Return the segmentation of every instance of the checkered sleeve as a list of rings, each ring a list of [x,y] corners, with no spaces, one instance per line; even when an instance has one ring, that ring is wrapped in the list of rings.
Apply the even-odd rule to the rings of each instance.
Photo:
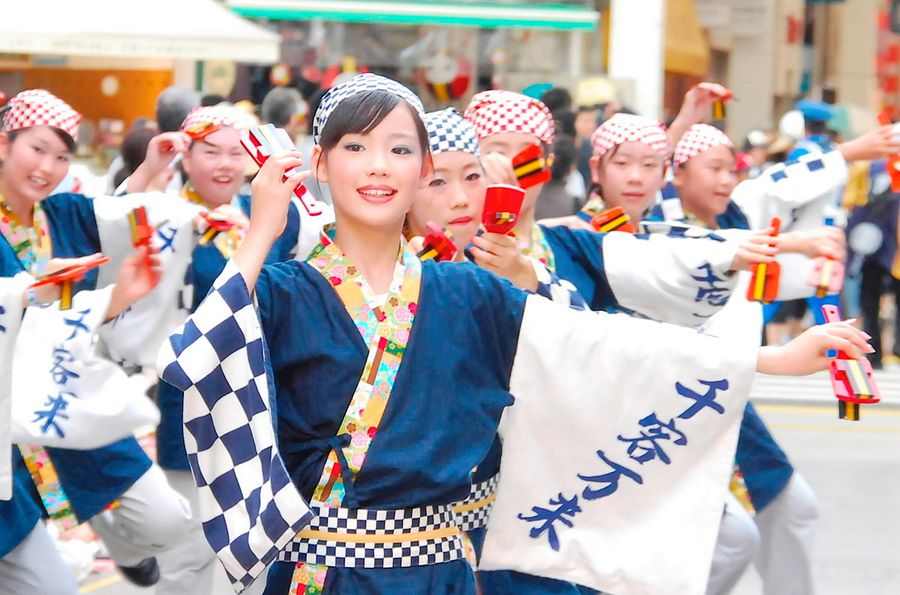
[[[586,302],[572,283],[560,278],[535,259],[529,259],[536,274],[538,282],[538,286],[534,293],[552,301],[576,310],[584,310],[588,309]]]
[[[292,482],[278,451],[269,404],[273,386],[259,320],[246,285],[236,266],[230,261],[196,312],[163,344],[157,364],[163,380],[184,391],[184,437],[191,467],[199,492],[199,513],[206,538],[223,565],[236,591],[245,589],[312,518],[310,509]]]

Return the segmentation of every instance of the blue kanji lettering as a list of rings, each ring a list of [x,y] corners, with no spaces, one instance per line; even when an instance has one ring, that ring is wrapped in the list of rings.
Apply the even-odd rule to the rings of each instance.
[[[716,285],[716,283],[724,283],[724,279],[718,277],[714,274],[711,263],[707,263],[697,267],[697,270],[702,273],[698,276],[692,274],[692,278],[700,284],[695,298],[695,302],[705,302],[713,306],[722,306],[727,302],[730,295],[730,289],[722,286]]]
[[[52,355],[53,360],[53,364],[51,368],[50,373],[54,381],[58,385],[65,385],[70,378],[80,378],[79,374],[65,367],[65,365],[74,361],[74,357],[72,353],[62,345],[54,347]]]
[[[724,414],[725,408],[715,400],[719,391],[723,391],[729,389],[729,383],[727,379],[712,381],[698,380],[696,381],[707,388],[706,392],[702,395],[686,387],[677,381],[675,387],[678,394],[682,396],[693,400],[695,402],[677,417],[684,419],[689,419],[705,408],[709,408],[720,414]]]
[[[74,393],[60,392],[58,396],[48,396],[48,400],[44,405],[47,409],[34,411],[35,417],[32,422],[43,422],[41,429],[42,433],[47,434],[51,428],[61,438],[65,438],[65,433],[57,421],[57,417],[61,419],[67,419],[70,417],[64,412],[68,405],[66,396],[75,397]]]
[[[582,511],[578,503],[578,495],[566,499],[561,492],[556,499],[551,498],[549,502],[550,508],[532,506],[532,516],[526,516],[520,512],[516,517],[529,523],[540,523],[540,525],[530,528],[529,535],[532,539],[537,539],[546,532],[549,545],[556,551],[559,551],[559,540],[556,528],[554,524],[560,522],[571,528],[575,524],[570,520]]]
[[[627,454],[634,460],[642,464],[657,458],[666,465],[671,464],[671,459],[659,443],[664,442],[671,442],[676,445],[684,445],[688,442],[686,435],[675,427],[675,421],[671,420],[667,423],[658,419],[656,413],[651,413],[650,415],[640,420],[639,424],[643,429],[637,438],[627,438],[621,435],[617,436],[619,440],[628,444]]]
[[[75,319],[65,318],[64,321],[65,325],[73,327],[72,333],[65,341],[69,341],[75,338],[80,331],[87,332],[91,332],[87,325],[83,322],[85,317],[92,311],[88,308],[78,312],[79,316],[77,320]]]
[[[4,325],[0,324],[0,333],[6,333],[6,328]],[[2,306],[0,306],[0,315],[4,315],[6,312],[5,308]]]
[[[156,232],[157,237],[161,240],[161,242],[158,248],[160,253],[164,253],[168,250],[175,252],[174,241],[178,231],[176,227],[169,225],[164,226],[165,222],[164,222],[158,226]],[[166,229],[170,232],[168,235],[164,232]]]
[[[642,476],[632,470],[609,459],[602,450],[598,450],[597,454],[600,459],[613,470],[611,472],[595,475],[578,474],[578,478],[590,483],[607,484],[599,488],[587,486],[583,490],[582,495],[585,499],[590,501],[606,497],[617,491],[620,479],[624,476],[629,478],[638,484],[643,484]]]

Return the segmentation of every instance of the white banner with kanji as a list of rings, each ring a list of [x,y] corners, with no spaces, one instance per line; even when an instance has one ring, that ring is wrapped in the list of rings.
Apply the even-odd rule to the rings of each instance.
[[[758,345],[752,341],[715,338],[688,329],[615,315],[562,311],[549,302],[530,297],[522,325],[510,389],[517,401],[506,411],[500,427],[503,449],[500,483],[488,527],[480,569],[507,569],[568,581],[619,595],[704,594],[732,467],[741,417],[755,371]]]
[[[78,449],[91,449],[107,445],[132,434],[138,427],[158,424],[160,412],[145,393],[150,382],[142,375],[129,376],[117,365],[97,354],[97,336],[106,316],[113,287],[108,287],[100,290],[79,292],[74,296],[71,309],[59,310],[59,301],[47,307],[27,307],[15,344],[12,365],[12,442]]]

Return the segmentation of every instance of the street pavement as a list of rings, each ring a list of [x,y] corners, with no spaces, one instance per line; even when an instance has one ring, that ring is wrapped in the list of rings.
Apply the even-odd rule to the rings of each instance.
[[[837,408],[827,373],[804,378],[793,378],[758,376],[751,396],[776,438],[818,495],[821,516],[816,536],[813,558],[817,595],[897,595],[900,591],[900,368],[875,372],[882,394],[882,404],[863,406],[859,422],[840,421],[837,416]],[[106,595],[151,595],[154,589],[138,589],[122,581],[116,573],[93,576],[83,585],[82,592]],[[750,568],[735,590],[733,595],[760,595],[763,591],[756,571]],[[221,574],[214,593],[226,595],[232,592]]]

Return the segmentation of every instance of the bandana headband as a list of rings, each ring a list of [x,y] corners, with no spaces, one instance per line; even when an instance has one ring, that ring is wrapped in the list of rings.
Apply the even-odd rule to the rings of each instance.
[[[428,134],[431,153],[434,155],[446,152],[455,151],[468,153],[476,156],[480,155],[478,138],[472,125],[462,117],[455,108],[448,109],[427,113],[425,117],[425,124]]]
[[[681,166],[691,159],[715,146],[723,145],[733,149],[733,144],[730,138],[720,130],[707,124],[695,124],[684,134],[676,146],[673,160],[675,167]]]
[[[6,113],[3,120],[3,129],[8,132],[39,126],[49,126],[61,130],[70,136],[73,140],[77,140],[78,134],[78,129],[82,116],[65,102],[47,91],[42,89],[34,89],[20,92],[9,101]]]
[[[229,126],[238,129],[243,129],[248,127],[245,115],[233,106],[224,105],[204,106],[193,109],[187,116],[179,129],[190,136],[192,140],[201,140],[213,132],[224,126]]]
[[[513,132],[533,135],[546,144],[553,144],[555,128],[553,117],[549,109],[539,100],[509,91],[491,90],[476,94],[465,111],[464,116],[472,124],[479,139],[506,132]]]
[[[664,129],[658,121],[641,116],[626,114],[616,114],[595,130],[591,137],[592,154],[596,157],[601,157],[617,146],[627,142],[640,142],[649,146],[665,159],[668,155],[668,138]]]
[[[344,100],[364,92],[375,91],[383,91],[399,97],[413,107],[424,122],[425,112],[421,101],[418,96],[406,87],[396,81],[374,74],[366,73],[358,75],[349,81],[335,86],[330,89],[323,95],[313,121],[313,134],[314,142],[318,144],[328,119],[340,103]]]

